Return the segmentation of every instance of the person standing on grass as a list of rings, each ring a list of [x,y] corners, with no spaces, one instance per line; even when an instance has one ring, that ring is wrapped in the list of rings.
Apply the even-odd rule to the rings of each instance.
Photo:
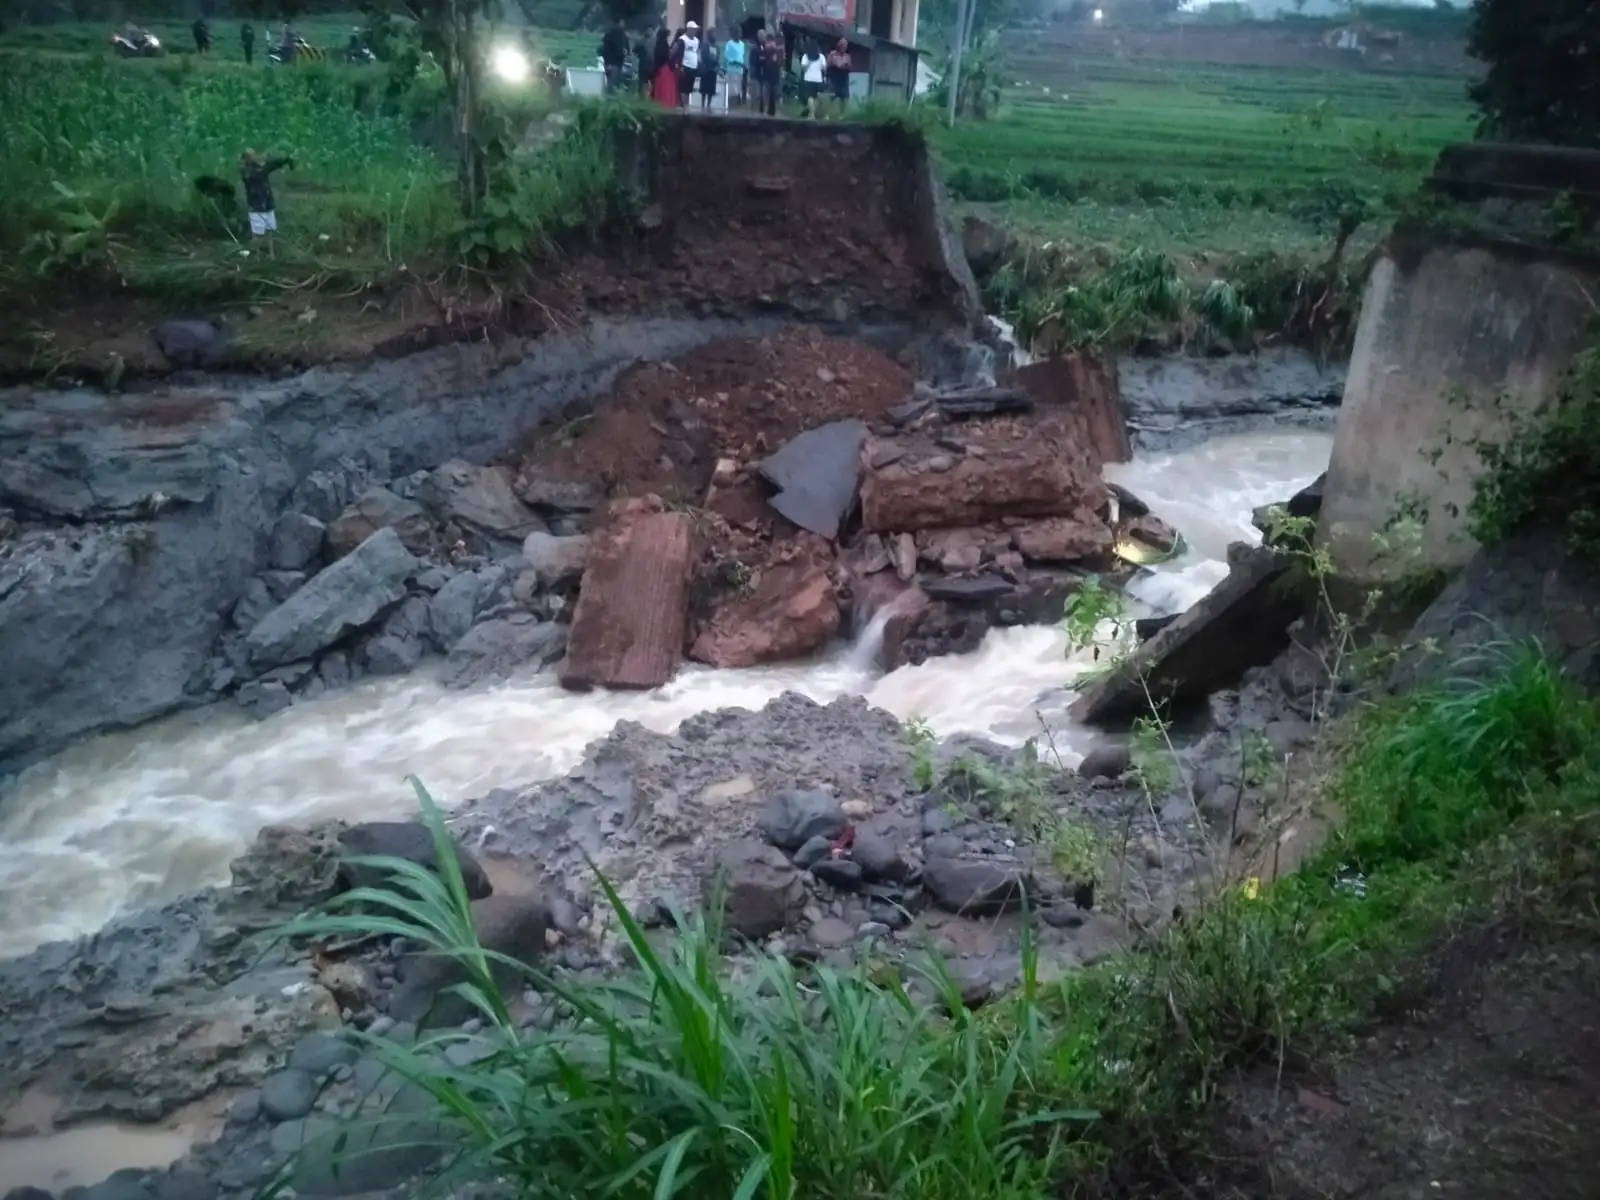
[[[192,31],[197,53],[204,54],[209,52],[211,45],[211,39],[208,22],[203,15],[196,18],[192,26]]]
[[[833,97],[837,101],[841,114],[847,108],[850,96],[850,78],[852,62],[848,41],[840,36],[827,58],[827,76]]]
[[[607,30],[602,40],[600,54],[605,74],[606,91],[615,92],[620,86],[628,52],[628,40],[623,20],[618,16]]]
[[[714,35],[708,31],[702,48],[698,79],[702,110],[709,111],[712,107],[720,77],[720,51]]]
[[[255,38],[253,26],[247,22],[242,25],[240,33],[241,44],[244,60],[248,66],[253,62],[253,50]]]
[[[782,89],[783,63],[783,48],[780,38],[762,30],[758,49],[760,106],[767,116],[776,116]]]
[[[730,108],[736,103],[742,107],[747,101],[746,82],[747,46],[737,27],[723,50],[723,59]]]
[[[813,42],[809,45],[801,60],[802,82],[802,96],[806,117],[815,118],[818,112],[819,96],[824,86],[827,60]]]
[[[652,87],[653,100],[663,107],[676,108],[678,104],[678,79],[676,57],[677,52],[666,27],[662,26],[657,33],[652,61],[654,76]]]
[[[271,174],[284,166],[293,169],[294,159],[287,156],[267,159],[253,148],[245,152],[241,161],[241,171],[252,238],[265,238],[269,256],[274,254],[273,236],[277,229],[275,202],[270,180]]]
[[[689,99],[694,91],[698,77],[701,57],[700,27],[696,21],[688,21],[677,45],[680,69],[679,90],[680,106],[687,107]]]

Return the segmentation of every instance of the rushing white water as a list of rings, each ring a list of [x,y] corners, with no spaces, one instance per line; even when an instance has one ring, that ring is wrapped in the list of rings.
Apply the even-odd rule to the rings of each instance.
[[[547,673],[477,691],[447,692],[425,673],[360,685],[252,723],[229,705],[86,741],[23,773],[0,811],[0,958],[93,930],[125,907],[157,902],[195,887],[227,880],[227,864],[266,823],[302,824],[325,818],[382,819],[410,812],[413,802],[402,778],[415,772],[444,803],[562,773],[580,761],[584,747],[626,719],[666,733],[694,713],[732,706],[755,708],[789,689],[822,701],[857,693],[901,717],[921,715],[942,735],[970,731],[1015,744],[1035,731],[1041,711],[1063,752],[1081,754],[1082,735],[1061,723],[1062,688],[1084,665],[1064,662],[1065,640],[1053,627],[994,630],[978,651],[880,675],[871,669],[871,645],[857,645],[812,663],[736,671],[686,670],[668,686],[650,693],[567,693]],[[1297,432],[1236,437],[1107,469],[1185,535],[1191,549],[1183,559],[1151,571],[1132,586],[1137,599],[1158,613],[1185,609],[1224,576],[1227,543],[1258,538],[1249,521],[1252,507],[1284,498],[1325,469],[1332,435]]]

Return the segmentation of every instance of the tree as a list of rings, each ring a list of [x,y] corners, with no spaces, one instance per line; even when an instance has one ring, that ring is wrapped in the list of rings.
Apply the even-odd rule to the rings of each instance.
[[[1489,67],[1484,79],[1469,89],[1469,94],[1481,111],[1480,137],[1591,146],[1600,145],[1600,5],[1593,0],[1475,0],[1468,49]]]

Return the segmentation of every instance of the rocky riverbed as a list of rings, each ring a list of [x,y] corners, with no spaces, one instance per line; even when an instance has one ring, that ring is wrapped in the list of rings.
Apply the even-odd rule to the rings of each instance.
[[[459,346],[351,370],[321,369],[268,384],[202,377],[127,395],[16,389],[0,405],[0,714],[0,772],[87,734],[232,697],[258,715],[363,676],[404,673],[428,655],[455,654],[447,675],[462,686],[560,656],[586,544],[567,540],[589,531],[612,496],[657,494],[660,507],[698,511],[688,650],[719,666],[805,655],[861,614],[850,610],[862,578],[892,564],[902,584],[919,570],[988,578],[957,596],[937,597],[923,629],[904,631],[909,660],[967,646],[991,624],[1026,623],[1064,594],[1062,568],[1103,558],[1108,499],[1086,459],[1066,478],[1038,477],[1048,496],[984,492],[1051,443],[1095,445],[1097,413],[1127,410],[1142,442],[1260,417],[1263,406],[1327,422],[1330,377],[1305,359],[1211,360],[1181,367],[1181,402],[1134,361],[1092,371],[1009,435],[992,421],[917,410],[915,379],[945,387],[973,364],[948,339],[874,333],[895,355],[801,330],[662,320],[597,325],[582,338],[544,337],[533,355],[521,344]],[[777,452],[794,436],[842,420],[877,422],[866,491],[966,488],[963,512],[904,509],[849,562],[767,503]],[[1252,372],[1271,383],[1266,401],[1250,389]],[[982,518],[1011,523],[950,535]],[[800,626],[799,634],[764,631],[774,620]]]
[[[437,657],[445,687],[473,689],[554,663],[569,683],[663,683],[684,657],[722,668],[794,660],[878,616],[884,667],[974,649],[991,628],[1055,620],[1063,598],[1090,572],[1117,582],[1178,539],[1134,494],[1102,484],[1101,468],[1208,421],[1225,430],[1260,414],[1247,372],[1301,380],[1296,420],[1323,420],[1327,383],[1317,368],[1284,360],[1188,366],[1186,402],[1141,382],[1143,368],[1076,360],[998,388],[951,375],[952,347],[902,338],[892,353],[808,331],[659,323],[598,328],[583,345],[436,350],[407,361],[246,386],[208,378],[124,397],[34,390],[0,409],[0,659],[0,762],[18,763],[85,733],[223,699],[263,718],[366,676],[397,676]],[[798,961],[901,963],[931,949],[949,958],[968,1004],[982,1004],[1017,979],[1022,896],[1034,906],[1047,974],[1095,961],[1159,926],[1250,829],[1255,795],[1238,767],[1244,727],[1287,744],[1302,736],[1282,674],[1264,673],[1237,700],[1214,700],[1210,733],[1186,749],[1172,789],[1124,784],[1129,752],[1112,743],[1074,771],[1044,743],[1019,749],[967,738],[928,746],[859,698],[819,704],[798,695],[692,718],[670,735],[623,722],[563,778],[481,793],[454,812],[485,942],[570,977],[626,968],[589,864],[606,873],[639,919],[670,937],[670,914],[726,890],[728,931]],[[428,1135],[416,1092],[387,1079],[363,1036],[414,1037],[418,1025],[471,1019],[434,1007],[448,981],[401,943],[314,947],[265,942],[261,936],[346,884],[341,856],[376,849],[425,860],[427,839],[414,823],[269,828],[233,867],[231,886],[190,895],[0,966],[0,1183],[93,1186],[94,1200],[244,1194],[297,1158],[295,1188],[309,1194],[352,1194],[397,1186],[437,1160],[437,1149],[397,1150]],[[344,1121],[379,1104],[403,1113],[359,1171],[333,1171]],[[63,1176],[86,1137],[121,1146],[129,1122],[162,1138],[121,1159],[161,1169]],[[533,991],[516,999],[530,1029],[561,1016]]]
[[[1269,798],[1243,771],[1242,739],[1261,736],[1283,752],[1304,742],[1310,693],[1303,674],[1287,664],[1253,672],[1242,691],[1214,697],[1209,731],[1181,752],[1170,791],[1154,794],[1125,780],[1129,751],[1114,739],[1073,772],[1056,766],[1047,746],[1012,749],[968,738],[920,748],[896,720],[856,699],[821,705],[787,694],[758,711],[728,709],[689,720],[671,737],[625,723],[593,747],[576,771],[542,785],[491,792],[467,803],[453,819],[483,943],[573,980],[624,967],[614,926],[586,860],[613,880],[636,916],[668,938],[672,914],[724,895],[728,930],[796,961],[905,963],[930,950],[946,957],[969,1005],[981,1005],[1017,981],[1023,895],[1033,907],[1045,978],[1132,946],[1138,935],[1160,927],[1232,849],[1251,840]],[[432,849],[418,824],[268,828],[234,868],[232,885],[119,919],[89,939],[52,945],[0,967],[0,1005],[8,1016],[0,1050],[0,1180],[61,1190],[53,1128],[105,1129],[107,1121],[181,1127],[199,1142],[180,1162],[91,1182],[90,1200],[188,1200],[249,1193],[286,1168],[303,1194],[352,1195],[399,1186],[438,1161],[422,1095],[390,1076],[364,1037],[414,1039],[420,1027],[472,1026],[470,1012],[441,992],[453,979],[402,945],[379,940],[344,949],[262,941],[262,935],[353,881],[341,856],[379,851],[430,863]],[[532,990],[514,997],[520,1021],[533,1032],[562,1014]],[[338,1131],[378,1108],[391,1116],[356,1139],[382,1152],[359,1158]],[[1036,836],[1044,828],[1073,830],[1071,841]]]

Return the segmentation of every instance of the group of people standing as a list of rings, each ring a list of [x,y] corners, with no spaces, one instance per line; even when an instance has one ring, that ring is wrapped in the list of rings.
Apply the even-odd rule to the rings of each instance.
[[[725,79],[729,106],[752,107],[775,116],[782,96],[786,59],[783,37],[761,29],[751,41],[736,31],[723,43],[710,31],[702,32],[698,22],[690,21],[675,33],[663,25],[633,48],[638,60],[638,89],[666,108],[687,108],[697,94],[702,108],[712,107],[720,85]],[[851,60],[848,42],[842,37],[825,57],[813,46],[802,60],[802,93],[809,115],[814,115],[824,82],[841,102],[848,101]],[[602,41],[601,53],[610,89],[621,86],[629,51],[626,33],[618,21]]]

